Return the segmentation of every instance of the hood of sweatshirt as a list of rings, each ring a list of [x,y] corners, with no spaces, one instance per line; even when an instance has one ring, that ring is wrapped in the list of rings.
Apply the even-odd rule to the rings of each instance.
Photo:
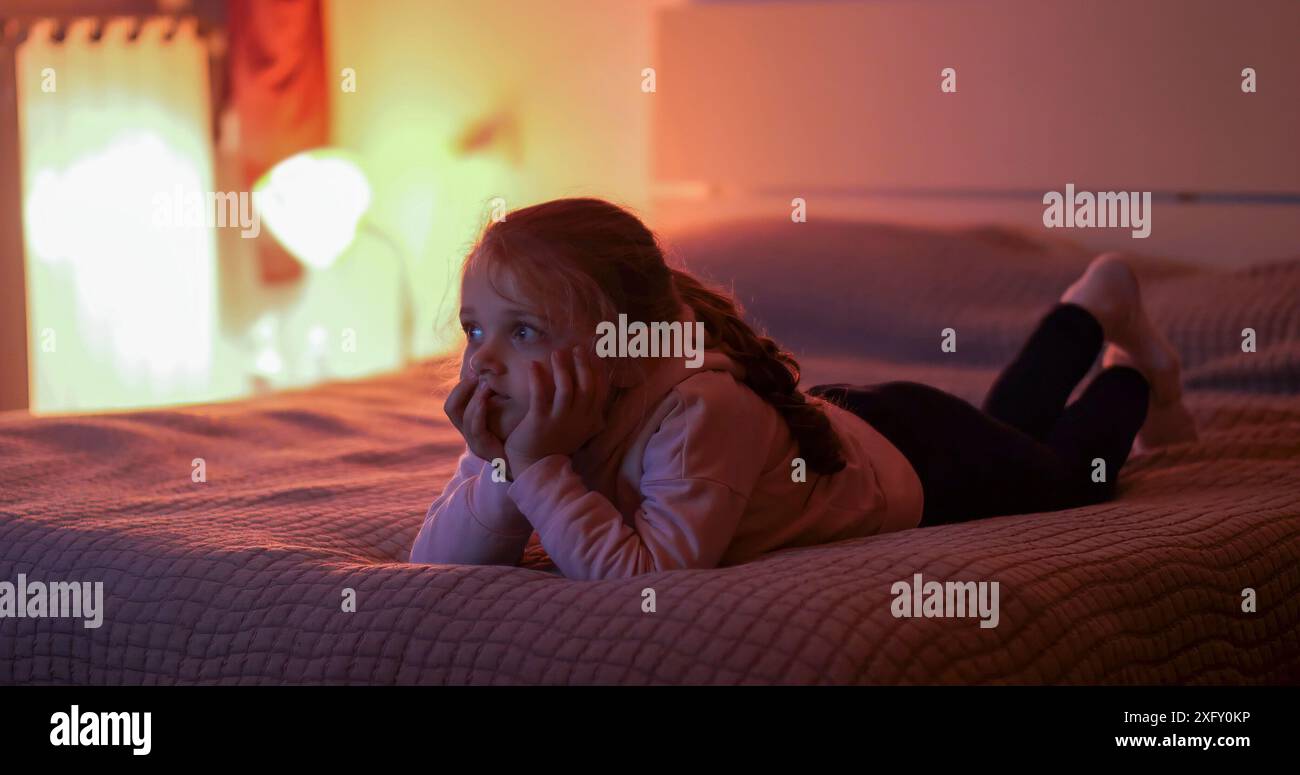
[[[730,373],[740,382],[745,378],[745,369],[724,353],[707,348],[712,339],[706,330],[705,347],[701,364],[692,368],[683,357],[660,357],[639,359],[644,379],[634,386],[623,389],[606,415],[604,428],[572,456],[574,467],[591,486],[610,482],[609,477],[597,475],[600,470],[616,469],[622,455],[653,410],[679,383],[705,372],[722,371]],[[692,308],[684,304],[679,309],[677,320],[689,325],[684,331],[693,332],[697,319]]]

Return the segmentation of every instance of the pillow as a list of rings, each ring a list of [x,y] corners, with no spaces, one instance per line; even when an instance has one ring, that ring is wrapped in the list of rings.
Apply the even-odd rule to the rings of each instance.
[[[1044,238],[1023,230],[997,226],[945,229],[834,219],[796,223],[770,219],[739,219],[660,238],[671,262],[714,284],[733,290],[748,319],[801,359],[847,357],[915,365],[956,366],[995,371],[1015,356],[1037,321],[1096,254],[1070,241]],[[1128,254],[1143,287],[1149,314],[1179,350],[1188,387],[1289,393],[1300,388],[1300,258],[1223,270],[1162,257]],[[956,330],[957,351],[944,354],[938,345],[944,328]],[[1242,353],[1242,328],[1256,331],[1256,353]]]

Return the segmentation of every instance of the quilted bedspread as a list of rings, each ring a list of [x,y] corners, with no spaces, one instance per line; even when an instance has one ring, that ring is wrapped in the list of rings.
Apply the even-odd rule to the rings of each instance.
[[[451,473],[464,444],[443,416],[428,362],[394,375],[206,407],[50,418],[0,414],[0,580],[103,582],[103,626],[88,629],[76,618],[0,617],[0,683],[60,684],[275,683],[1300,683],[1300,258],[1220,272],[1153,256],[1136,258],[1153,316],[1183,353],[1189,404],[1202,430],[1200,441],[1134,455],[1121,474],[1119,498],[1097,506],[914,530],[780,552],[731,568],[666,572],[620,581],[580,582],[560,578],[534,543],[522,567],[421,566],[403,562],[426,509]],[[734,288],[755,319],[802,358],[805,384],[916,379],[978,401],[1039,316],[1088,262],[1085,251],[1000,229],[940,232],[870,224],[748,224],[678,236],[670,241],[675,259]],[[999,582],[999,625],[981,628],[975,618],[894,617],[892,586],[919,573],[927,580]],[[957,330],[958,352],[940,353],[939,331]],[[1241,352],[1244,328],[1256,330],[1256,353]],[[195,458],[205,461],[206,482],[191,481]],[[654,589],[654,611],[643,611],[646,589]]]

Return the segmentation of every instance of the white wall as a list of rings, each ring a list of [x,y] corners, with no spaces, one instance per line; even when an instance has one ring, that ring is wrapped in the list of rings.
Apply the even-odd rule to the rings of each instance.
[[[733,3],[676,6],[660,12],[655,58],[660,73],[653,132],[657,222],[678,228],[740,213],[765,212],[788,217],[791,197],[804,196],[812,214],[833,214],[934,223],[998,220],[1043,229],[1041,193],[1072,183],[1090,191],[1259,192],[1300,196],[1300,46],[1300,3],[1286,0],[1234,3],[1217,0],[1100,0],[1084,3],[1021,0],[882,2]],[[1211,263],[1235,263],[1300,254],[1300,202],[1280,205],[1156,204],[1151,238],[1134,241],[1125,230],[1051,230],[1089,245],[1180,255]],[[1243,94],[1240,72],[1247,65],[1258,71],[1258,93]],[[958,92],[940,93],[940,71],[956,68]],[[930,190],[923,195],[901,196],[904,188]],[[682,193],[712,186],[711,193]]]
[[[345,66],[356,70],[357,92],[333,94],[333,132],[338,144],[359,154],[375,187],[374,221],[398,240],[408,255],[416,307],[417,352],[426,353],[439,349],[432,332],[438,315],[454,315],[458,299],[453,274],[486,220],[488,199],[501,195],[509,209],[560,196],[597,195],[648,209],[649,99],[640,89],[640,72],[650,58],[653,4],[634,0],[557,0],[539,3],[504,0],[387,0],[375,3],[334,0],[328,4],[327,28],[331,69],[336,76]],[[505,136],[495,149],[468,156],[457,155],[456,140],[474,121],[496,115],[514,121],[516,144]]]

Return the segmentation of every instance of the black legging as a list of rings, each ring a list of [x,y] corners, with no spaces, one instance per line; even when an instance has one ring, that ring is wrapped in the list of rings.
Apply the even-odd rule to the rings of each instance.
[[[838,404],[860,416],[897,446],[918,472],[924,491],[923,526],[965,521],[989,516],[1049,511],[1102,502],[1114,496],[1118,474],[1147,415],[1150,385],[1142,374],[1130,366],[1112,366],[1101,371],[1073,404],[1065,406],[1073,390],[1092,366],[1104,342],[1102,325],[1085,309],[1070,303],[1058,303],[1044,316],[1019,353],[994,382],[981,410],[960,398],[929,385],[901,380],[858,387],[844,383],[813,386],[807,392]],[[1094,458],[1105,460],[1104,481],[1094,481]]]

